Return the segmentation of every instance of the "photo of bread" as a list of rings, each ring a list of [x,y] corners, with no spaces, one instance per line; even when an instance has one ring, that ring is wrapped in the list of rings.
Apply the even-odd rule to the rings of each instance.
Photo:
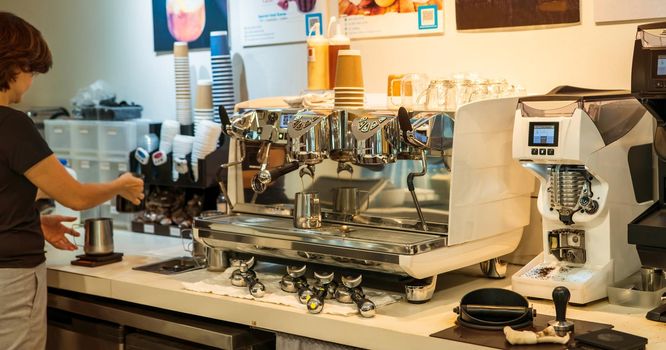
[[[383,15],[389,13],[405,13],[416,12],[420,6],[433,5],[437,5],[438,9],[442,10],[442,0],[338,0],[339,14],[349,16],[359,15],[364,16],[370,16]]]

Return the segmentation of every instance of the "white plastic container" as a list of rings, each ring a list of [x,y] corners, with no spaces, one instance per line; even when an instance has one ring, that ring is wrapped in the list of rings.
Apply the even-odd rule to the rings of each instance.
[[[130,151],[131,151],[137,148],[136,123],[130,121],[124,122],[115,122],[99,122],[99,142],[98,146],[100,158],[116,157],[121,158],[128,158]]]
[[[98,124],[94,121],[70,121],[71,131],[71,154],[75,157],[89,156],[96,157],[98,152]]]
[[[57,155],[68,156],[70,155],[71,136],[70,129],[70,120],[44,120],[45,134],[45,138],[49,146]]]

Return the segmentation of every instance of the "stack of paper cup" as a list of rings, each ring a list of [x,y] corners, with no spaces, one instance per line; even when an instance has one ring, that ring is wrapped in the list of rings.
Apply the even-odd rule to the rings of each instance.
[[[173,181],[177,181],[180,174],[186,174],[188,169],[187,164],[186,156],[191,153],[192,153],[194,141],[194,136],[176,135],[173,140],[173,164],[172,175]]]
[[[222,104],[229,113],[233,111],[235,104],[231,59],[228,40],[228,36],[226,31],[214,31],[210,33],[211,51],[212,87],[213,102],[215,113],[215,120],[219,122],[219,116],[217,112]]]
[[[176,119],[183,125],[192,125],[191,100],[190,78],[189,55],[189,50],[186,42],[174,42],[174,49],[175,82],[176,92]]]
[[[195,130],[194,143],[192,150],[192,169],[195,181],[198,181],[198,160],[203,159],[208,155],[217,149],[218,141],[221,134],[221,125],[212,121],[205,120],[200,122]]]
[[[355,108],[363,108],[364,104],[364,85],[362,73],[362,65],[360,51],[356,50],[339,50],[336,71],[335,88],[334,86],[335,96],[334,104],[336,108],[354,109]]]
[[[180,123],[177,121],[171,120],[167,120],[162,123],[160,134],[159,149],[165,153],[169,153],[172,152],[172,147],[174,138],[180,133]]]
[[[194,114],[195,133],[198,125],[203,121],[213,121],[214,113],[212,97],[212,82],[209,80],[199,80],[197,86]]]

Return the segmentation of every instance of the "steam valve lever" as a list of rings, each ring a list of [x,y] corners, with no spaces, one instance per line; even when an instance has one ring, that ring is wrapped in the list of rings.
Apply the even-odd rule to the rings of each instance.
[[[570,292],[567,288],[562,286],[558,286],[553,290],[552,297],[555,305],[556,315],[556,319],[549,321],[549,325],[553,326],[558,336],[563,336],[570,332],[574,331],[574,323],[566,319],[566,311],[567,305],[570,299]]]

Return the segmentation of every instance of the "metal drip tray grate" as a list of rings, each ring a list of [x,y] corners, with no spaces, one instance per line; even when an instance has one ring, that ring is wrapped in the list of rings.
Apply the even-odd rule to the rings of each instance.
[[[162,274],[168,275],[181,273],[200,269],[206,266],[200,262],[196,261],[190,257],[179,257],[151,264],[134,267],[133,270],[152,272]]]
[[[291,219],[247,214],[223,216],[195,220],[195,228],[206,231],[210,238],[221,239],[215,233],[232,234],[262,238],[264,242],[288,241],[305,243],[387,253],[412,255],[421,253],[446,246],[446,236],[440,235],[374,228],[360,226],[332,224],[325,224],[319,229],[295,229]],[[283,246],[275,243],[275,249]]]

